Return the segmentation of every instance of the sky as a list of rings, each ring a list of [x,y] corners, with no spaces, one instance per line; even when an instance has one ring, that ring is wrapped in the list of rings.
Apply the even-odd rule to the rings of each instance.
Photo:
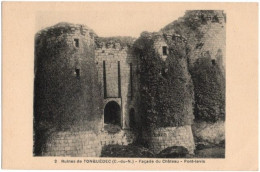
[[[54,8],[54,10],[45,11],[41,11],[37,12],[35,32],[45,28],[56,24],[60,22],[67,22],[77,24],[84,24],[93,29],[96,34],[101,37],[118,36],[126,36],[139,37],[141,32],[146,31],[152,32],[154,31],[158,31],[162,28],[185,14],[185,10],[182,9],[178,10],[171,8],[166,5],[145,5],[127,4],[115,5],[111,4],[107,5],[99,5],[95,4],[95,6],[91,5],[85,6],[83,4],[82,8],[72,8],[69,10],[59,10],[58,8]]]

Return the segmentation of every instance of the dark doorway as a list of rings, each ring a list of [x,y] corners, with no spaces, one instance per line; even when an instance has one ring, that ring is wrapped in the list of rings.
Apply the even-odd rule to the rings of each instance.
[[[119,125],[120,127],[121,121],[121,113],[120,106],[114,101],[110,101],[112,102],[107,103],[104,110],[104,123],[106,124],[110,124]]]
[[[134,129],[136,126],[135,115],[135,111],[132,107],[132,109],[130,109],[129,118],[130,121],[129,122],[131,123],[129,124],[131,129]]]

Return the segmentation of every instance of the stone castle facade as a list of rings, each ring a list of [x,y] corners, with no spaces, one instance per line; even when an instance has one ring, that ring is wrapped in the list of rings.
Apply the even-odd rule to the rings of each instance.
[[[137,136],[136,130],[132,129],[140,125],[140,117],[138,107],[139,102],[138,63],[138,58],[134,54],[131,46],[124,46],[115,41],[96,43],[97,35],[90,29],[83,25],[77,25],[66,23],[61,23],[41,31],[36,34],[35,45],[35,89],[34,106],[35,128],[42,125],[53,126],[57,126],[53,132],[49,132],[42,144],[36,133],[35,142],[35,146],[38,151],[38,155],[51,156],[100,156],[101,152],[103,146],[113,144],[127,145],[134,142]],[[155,130],[152,135],[142,134],[143,139],[149,143],[149,148],[157,153],[168,147],[175,146],[184,146],[192,155],[195,148],[191,125],[184,126],[161,128]],[[176,34],[169,34],[166,37],[159,33],[155,36],[154,45],[155,49],[164,61],[168,54],[167,39],[171,39],[175,41],[186,42],[185,38]],[[120,130],[114,133],[107,131],[106,126],[111,124],[119,126]]]

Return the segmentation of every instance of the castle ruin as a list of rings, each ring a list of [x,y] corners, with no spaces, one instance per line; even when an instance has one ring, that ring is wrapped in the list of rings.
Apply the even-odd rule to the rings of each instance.
[[[35,39],[35,76],[34,99],[34,119],[35,141],[34,150],[36,155],[49,156],[82,156],[95,157],[100,156],[101,152],[103,146],[112,144],[127,145],[134,142],[140,137],[147,142],[150,149],[156,153],[172,146],[182,146],[186,148],[190,154],[194,153],[195,146],[191,126],[193,119],[192,103],[183,113],[191,113],[189,122],[179,126],[160,128],[153,131],[151,135],[143,131],[138,131],[142,125],[140,113],[140,86],[139,82],[140,76],[139,70],[140,66],[138,57],[133,50],[132,45],[123,45],[116,41],[98,42],[98,36],[91,29],[84,25],[65,23],[60,23],[37,33]],[[159,32],[150,35],[154,41],[153,48],[164,62],[170,53],[169,44],[177,46],[181,44],[185,44],[187,40],[182,36],[174,33],[164,34]],[[105,128],[110,125],[118,127],[114,133]],[[184,70],[188,72],[187,60],[183,59],[182,66]]]

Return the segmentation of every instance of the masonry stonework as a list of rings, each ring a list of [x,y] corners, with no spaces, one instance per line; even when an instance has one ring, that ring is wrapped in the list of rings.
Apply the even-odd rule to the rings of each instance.
[[[134,142],[142,131],[134,131],[130,124],[141,125],[139,111],[137,105],[141,103],[138,98],[139,94],[138,71],[138,57],[136,57],[131,46],[123,46],[117,42],[102,42],[100,45],[95,42],[97,35],[90,29],[82,25],[77,25],[61,23],[42,31],[36,35],[36,44],[35,49],[36,53],[35,80],[35,96],[34,107],[35,121],[34,126],[44,126],[47,122],[48,126],[34,133],[37,135],[41,134],[40,131],[46,130],[49,134],[44,142],[38,141],[40,145],[36,154],[47,156],[82,156],[93,157],[100,156],[102,147],[112,144],[127,145]],[[194,151],[194,143],[190,124],[184,126],[161,128],[155,130],[150,133],[143,133],[143,139],[149,141],[149,146],[156,154],[167,147],[176,146],[184,146],[192,155]],[[105,114],[115,112],[107,106],[112,102],[119,107],[117,111],[120,117],[120,131],[113,133],[107,132],[105,128],[104,116],[114,114]],[[154,47],[163,60],[167,59],[168,50],[166,38],[158,34],[155,41]],[[106,107],[110,110],[105,111]]]
[[[116,145],[114,144],[123,145],[127,145],[131,143],[135,140],[135,137],[133,133],[128,130],[121,130],[119,133],[111,134],[105,131],[98,133],[94,133],[90,131],[68,131],[55,133],[48,139],[45,150],[44,151],[43,156],[70,156],[74,157],[78,156],[85,157],[98,157],[101,155],[102,147],[106,145]]]
[[[181,146],[186,147],[190,154],[194,154],[195,146],[193,136],[191,128],[191,125],[184,125],[186,126],[174,127],[160,128],[153,130],[155,131],[149,132],[147,131],[143,133],[144,137],[144,138],[147,142],[150,149],[157,153],[169,147],[174,146]]]
[[[117,101],[119,98],[119,103],[121,107],[121,114],[122,116],[121,125],[123,129],[129,128],[129,113],[130,109],[135,107],[135,95],[137,86],[136,77],[136,60],[133,55],[130,48],[126,47],[121,47],[120,44],[114,43],[110,43],[108,46],[104,43],[102,47],[96,48],[95,53],[95,58],[98,71],[99,80],[102,85],[102,88],[105,95],[104,98],[104,105],[111,101]],[[104,74],[106,75],[106,84],[104,81]],[[129,75],[132,71],[131,76]]]

